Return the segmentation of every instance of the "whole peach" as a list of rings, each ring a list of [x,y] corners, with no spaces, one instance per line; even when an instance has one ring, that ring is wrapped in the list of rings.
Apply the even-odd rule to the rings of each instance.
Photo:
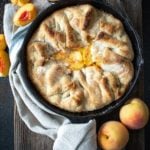
[[[100,146],[103,150],[120,150],[125,147],[125,146],[127,143],[129,139],[129,135],[128,131],[124,125],[117,121],[109,121],[105,123],[100,127],[98,134],[98,142]]]
[[[120,118],[121,122],[129,128],[132,129],[138,129],[142,128],[147,124],[149,117],[149,111],[147,106],[143,101],[138,98],[134,98],[132,99],[120,109]]]

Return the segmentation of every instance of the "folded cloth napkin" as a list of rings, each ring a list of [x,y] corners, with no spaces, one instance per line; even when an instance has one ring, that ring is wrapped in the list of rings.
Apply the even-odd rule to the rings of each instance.
[[[53,149],[56,150],[97,150],[96,137],[96,125],[95,120],[91,120],[86,123],[75,124],[70,122],[70,120],[63,116],[57,114],[48,109],[40,103],[36,101],[34,97],[27,88],[24,83],[21,72],[22,69],[19,61],[19,57],[20,49],[22,45],[25,35],[30,25],[30,24],[26,26],[17,28],[13,27],[12,19],[14,14],[16,10],[16,6],[10,4],[5,5],[4,18],[4,32],[9,49],[10,58],[11,62],[11,66],[9,76],[10,83],[11,87],[17,107],[19,114],[21,118],[30,130],[37,133],[45,135],[49,137],[54,140]],[[45,0],[33,0],[33,2],[38,8],[39,12],[49,5],[51,5]]]

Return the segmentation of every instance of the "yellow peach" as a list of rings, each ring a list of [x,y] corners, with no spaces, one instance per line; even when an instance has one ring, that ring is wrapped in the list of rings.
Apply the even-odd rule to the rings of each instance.
[[[15,5],[17,5],[18,1],[19,0],[11,0],[11,3]]]
[[[121,122],[129,128],[132,129],[138,129],[142,128],[147,124],[149,117],[149,110],[147,106],[141,99],[137,98],[134,98],[132,99],[120,109],[120,118]]]
[[[124,125],[117,121],[109,121],[105,123],[100,127],[100,128],[98,132],[98,143],[103,150],[120,150],[124,148],[128,142],[129,138],[129,135],[128,131]]]
[[[4,34],[0,34],[0,50],[5,50],[7,46],[6,43],[5,37]]]
[[[30,0],[11,0],[11,3],[15,5],[22,6],[28,3]]]
[[[13,19],[14,24],[17,26],[22,26],[26,25],[34,20],[37,14],[37,11],[35,6],[33,5],[35,4],[29,3],[27,4],[26,4],[20,8],[18,10],[15,15]]]
[[[10,64],[8,53],[4,51],[0,51],[0,77],[6,77],[8,75]]]

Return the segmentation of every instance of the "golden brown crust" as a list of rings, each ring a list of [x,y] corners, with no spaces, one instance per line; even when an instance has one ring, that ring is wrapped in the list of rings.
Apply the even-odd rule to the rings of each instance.
[[[90,20],[91,21],[93,16],[94,10],[92,7],[89,7],[86,11],[85,15],[83,19],[83,21],[81,27],[82,30],[86,30],[90,24]]]
[[[101,108],[120,98],[124,94],[130,83],[133,77],[134,73],[132,62],[134,55],[131,43],[128,36],[125,31],[121,21],[117,19],[113,16],[101,10],[96,9],[90,5],[77,5],[79,6],[68,7],[57,11],[44,20],[29,42],[27,49],[28,72],[30,78],[38,90],[47,101],[52,104],[63,109],[74,112],[88,111]]]
[[[128,48],[131,48],[127,45],[129,44],[125,42],[112,37],[109,35],[103,32],[100,32],[97,37],[97,39],[100,43],[100,44],[104,45],[104,46],[109,48],[116,52],[117,54],[121,55],[121,56],[131,60],[133,59],[133,54],[131,49]]]

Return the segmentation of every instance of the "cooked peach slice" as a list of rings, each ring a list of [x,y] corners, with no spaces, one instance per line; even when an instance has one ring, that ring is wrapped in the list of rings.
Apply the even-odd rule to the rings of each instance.
[[[5,51],[0,51],[0,77],[6,77],[8,75],[9,71],[10,63],[8,53]]]
[[[14,24],[17,26],[22,26],[26,25],[34,20],[37,14],[36,7],[31,3],[27,3],[29,4],[26,4],[20,8],[18,10],[15,15],[13,19]]]
[[[4,34],[0,34],[0,50],[5,50],[7,45],[6,46],[6,42]]]
[[[28,3],[30,0],[11,0],[11,3],[15,5],[22,6]]]

